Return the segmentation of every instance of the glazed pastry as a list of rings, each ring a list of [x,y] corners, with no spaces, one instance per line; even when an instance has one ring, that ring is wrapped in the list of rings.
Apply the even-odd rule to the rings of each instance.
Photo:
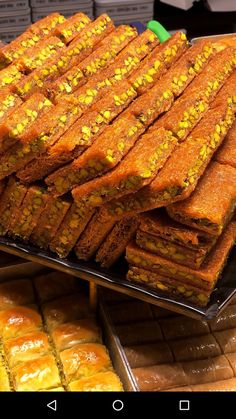
[[[216,318],[209,321],[209,325],[212,332],[230,329],[231,328],[236,328],[236,308],[235,301],[232,301],[232,305],[227,306]]]
[[[162,391],[172,387],[183,386],[188,384],[188,381],[182,366],[179,362],[174,364],[170,364],[154,365],[153,366],[137,368],[133,369],[133,373],[139,387],[141,391]]]
[[[0,310],[2,311],[12,307],[21,305],[30,304],[35,301],[34,293],[32,283],[29,279],[21,280],[19,279],[14,281],[8,281],[0,284]]]
[[[143,135],[128,154],[114,170],[103,176],[81,185],[72,190],[72,194],[75,201],[81,207],[88,207],[99,206],[115,198],[118,198],[140,189],[151,182],[164,165],[167,160],[174,150],[177,144],[177,140],[173,137],[171,133],[161,128],[156,131],[152,131],[152,133]]]
[[[34,121],[38,120],[39,117],[47,113],[52,104],[44,95],[39,93],[34,95],[29,99],[21,105],[6,119],[0,124],[0,151],[3,152],[8,149],[18,141],[22,141],[23,138],[27,137],[30,128]]]
[[[139,301],[133,300],[135,301],[122,302],[114,305],[109,308],[109,314],[113,323],[115,324],[129,323],[144,320],[152,320],[153,317],[151,307],[146,303]]]
[[[20,208],[19,207],[15,216],[14,222],[11,223],[10,232],[11,235],[18,237],[18,236],[25,240],[29,239],[30,236],[35,226],[36,226],[40,216],[49,198],[49,194],[42,188],[37,186],[33,186],[28,189],[22,204]]]
[[[61,352],[62,351],[73,347],[78,344],[87,343],[101,343],[101,337],[100,332],[98,327],[93,319],[83,319],[79,320],[75,320],[72,322],[65,323],[58,326],[52,331],[52,338],[57,351]]]
[[[3,311],[0,311],[0,331],[2,338],[4,341],[11,338],[19,337],[31,332],[38,331],[42,328],[42,319],[35,306],[23,307],[25,306],[15,306],[15,307],[7,309]]]
[[[236,378],[230,378],[232,379],[228,379],[217,381],[212,383],[202,384],[191,386],[191,390],[196,392],[200,392],[207,391],[207,392],[212,391],[234,391],[235,393],[236,383]]]
[[[45,390],[61,386],[61,382],[57,365],[53,356],[51,355],[45,355],[45,356],[32,360],[21,363],[13,368],[11,369],[12,375],[13,383],[15,391],[34,391]]]
[[[78,292],[79,288],[77,279],[72,276],[62,272],[51,272],[38,276],[34,277],[33,281],[36,289],[38,298],[39,298],[40,302],[44,302],[58,298],[64,296]]]
[[[83,318],[90,317],[92,315],[89,310],[89,306],[87,297],[82,294],[74,294],[68,296],[57,299],[47,303],[42,306],[44,317],[47,325],[50,330],[54,329],[58,326],[64,323]]]
[[[232,329],[225,330],[219,331],[217,331],[213,333],[216,339],[220,346],[222,351],[224,354],[234,352],[236,352],[236,329],[234,328]]]
[[[233,215],[236,204],[236,169],[229,166],[220,164],[212,161],[203,177],[198,184],[193,194],[188,199],[181,203],[174,204],[167,208],[169,215],[176,220],[180,222],[207,232],[214,235],[220,235],[227,224]]]
[[[104,241],[106,237],[112,229],[116,222],[113,217],[109,216],[106,211],[104,212],[102,207],[96,211],[90,220],[82,234],[77,242],[74,250],[78,259],[89,260],[96,252],[96,251]]]
[[[82,378],[69,384],[69,389],[72,391],[93,391],[91,392],[97,391],[101,392],[102,391],[123,391],[123,388],[118,376],[113,372],[112,371],[108,371],[106,372],[101,372],[92,376],[93,377],[86,378]]]
[[[47,354],[47,353],[51,352],[51,348],[47,336],[44,332],[36,331],[29,334],[15,338],[7,340],[4,344],[4,349],[9,366],[11,369],[16,365],[23,362],[33,360]]]
[[[221,355],[221,350],[213,335],[209,334],[210,335],[204,335],[200,337],[194,337],[185,339],[170,341],[169,344],[176,362],[185,361],[194,361],[200,359],[210,358]]]
[[[229,165],[235,168],[236,168],[236,123],[235,121],[231,128],[229,131],[223,144],[220,148],[216,154],[215,158],[219,163]]]
[[[0,364],[0,392],[6,392],[11,391],[10,386],[8,375],[5,367]]]
[[[120,341],[123,346],[127,346],[134,345],[142,343],[150,343],[158,341],[163,340],[162,333],[160,327],[157,322],[153,321],[139,321],[139,322],[117,325],[115,329],[119,337]]]
[[[81,378],[89,377],[99,372],[104,372],[111,369],[112,367],[110,359],[105,347],[103,345],[96,343],[89,343],[85,344],[79,344],[75,346],[60,353],[60,356],[63,367],[63,370],[68,384]]]
[[[164,318],[159,320],[160,325],[163,333],[166,340],[172,340],[182,338],[190,338],[194,336],[200,336],[205,335],[211,333],[207,321],[200,321],[190,318],[182,316],[178,316],[176,317]]]
[[[188,385],[203,384],[209,382],[220,381],[218,380],[228,379],[233,377],[233,372],[230,366],[228,361],[224,355],[220,356],[214,358],[187,362],[182,363],[183,368],[186,378]]]
[[[112,230],[108,235],[103,243],[100,247],[96,255],[96,261],[103,267],[108,268],[112,266],[122,255],[125,251],[127,245],[131,241],[135,234],[137,230],[139,223],[137,217],[129,217],[121,220],[117,222],[117,223]]]
[[[145,344],[134,346],[125,347],[124,350],[130,366],[131,368],[148,367],[148,366],[173,362],[173,356],[171,351],[167,343],[163,342],[157,342],[159,343]]]
[[[5,189],[0,198],[0,212],[1,216],[0,221],[0,234],[4,236],[14,223],[18,212],[18,209],[21,205],[24,199],[27,192],[27,188],[13,177],[10,177],[8,181]]]
[[[136,92],[127,81],[123,81],[116,86],[116,84],[107,95],[91,107],[91,112],[86,119],[79,120],[71,129],[73,132],[69,131],[60,141],[59,145],[55,144],[52,149],[49,147],[48,151],[35,161],[26,166],[25,169],[20,172],[19,177],[25,181],[31,182],[49,174],[63,163],[66,163],[66,158],[62,152],[63,147],[70,155],[70,160],[72,152],[77,157],[93,143],[96,138],[115,117],[124,109],[125,109],[136,96]],[[68,172],[69,165],[60,169],[53,174],[57,188],[55,194],[63,195],[64,191],[70,190],[72,185],[79,183],[81,173],[77,168],[77,159],[72,164],[72,169]],[[86,111],[90,105],[81,101],[73,95],[73,101],[77,102],[82,112]],[[87,177],[85,171],[81,178],[85,181]],[[92,171],[90,167],[90,176]]]
[[[94,208],[88,211],[83,211],[74,203],[73,203],[66,215],[64,219],[52,241],[49,246],[51,250],[57,254],[61,258],[67,257],[75,245],[77,241],[89,222],[95,212]]]
[[[12,64],[7,67],[1,70],[0,75],[0,86],[1,90],[3,93],[10,90],[11,91],[15,90],[16,86],[21,80],[22,84],[27,78],[24,74],[25,73],[21,72],[16,64]]]

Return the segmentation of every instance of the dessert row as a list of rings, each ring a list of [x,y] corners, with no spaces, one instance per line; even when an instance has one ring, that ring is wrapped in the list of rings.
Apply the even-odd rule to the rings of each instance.
[[[0,283],[0,391],[122,391],[122,385],[118,376],[114,371],[108,351],[102,342],[102,335],[95,318],[95,314],[89,307],[89,302],[77,279],[62,273],[52,272],[29,279],[18,279]]]

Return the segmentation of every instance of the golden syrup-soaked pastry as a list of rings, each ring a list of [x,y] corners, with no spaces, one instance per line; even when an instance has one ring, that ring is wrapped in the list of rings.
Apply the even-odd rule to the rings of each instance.
[[[137,230],[139,223],[138,217],[127,217],[117,222],[117,223],[112,230],[108,235],[103,243],[98,250],[96,256],[96,260],[103,268],[108,268],[115,264],[125,251],[127,245],[133,238]]]
[[[132,368],[145,367],[158,364],[170,363],[173,362],[173,356],[168,343],[164,342],[156,342],[158,343],[142,344],[125,347],[124,350],[130,366]]]
[[[99,372],[104,372],[112,369],[112,364],[105,346],[97,343],[86,343],[84,344],[79,344],[75,346],[60,353],[61,362],[62,362],[63,369],[67,383],[77,380],[81,378],[89,377]]]
[[[103,176],[81,185],[72,190],[72,194],[75,201],[78,205],[88,207],[99,206],[115,198],[117,198],[138,190],[151,182],[164,165],[168,158],[174,150],[178,140],[169,132],[161,128],[156,131],[152,131],[152,133],[143,135],[116,168]]]
[[[55,169],[73,158],[73,153],[76,158],[85,150],[91,146],[99,134],[108,126],[110,122],[126,108],[136,96],[135,91],[128,82],[124,81],[112,89],[106,96],[92,106],[87,118],[86,115],[81,120],[79,119],[63,137],[59,141],[54,143],[53,147],[49,147],[47,152],[39,157],[24,168],[18,175],[24,182],[31,182],[38,179],[49,174]],[[77,169],[78,161],[76,167],[69,165],[55,173],[56,181],[58,188],[58,194],[62,195],[65,188],[69,189],[80,181],[81,173]],[[79,102],[83,114],[90,104],[83,104]],[[90,175],[94,170],[94,166],[90,168]],[[63,148],[68,154],[64,156]],[[73,94],[73,100],[76,104],[76,99]],[[87,177],[83,175],[83,182]]]
[[[7,340],[3,345],[5,354],[10,368],[12,368],[16,365],[22,362],[29,361],[34,360],[32,359],[38,358],[52,351],[48,340],[48,336],[44,332],[36,331],[29,334]]]
[[[57,233],[52,241],[49,246],[51,251],[55,252],[61,259],[67,257],[72,250],[80,236],[86,227],[88,223],[92,217],[96,209],[85,210],[81,210],[74,202],[71,207],[67,213]]]
[[[232,328],[236,328],[236,306],[235,301],[232,301],[232,304],[228,305],[216,318],[209,321],[208,323],[212,332],[221,331],[226,330]]]
[[[172,363],[174,364],[169,364],[155,365],[146,367],[134,368],[133,371],[134,376],[141,391],[162,391],[174,387],[187,385],[188,383],[187,378],[184,372],[182,365],[179,363]]]
[[[40,216],[49,198],[49,194],[42,187],[36,186],[31,186],[28,190],[21,206],[18,210],[15,217],[14,223],[11,224],[10,231],[11,235],[16,237],[20,237],[25,240],[28,240],[35,226],[36,226]]]
[[[32,125],[41,116],[48,112],[49,108],[53,106],[51,102],[43,95],[40,93],[33,95],[25,102],[20,106],[6,119],[4,119],[0,125],[0,151],[3,152],[7,150],[18,141],[22,140],[23,136],[26,136]]]
[[[15,306],[15,307],[7,309],[3,311],[0,311],[0,332],[3,340],[13,338],[24,335],[31,332],[40,330],[42,327],[42,319],[36,307],[37,306],[31,306],[27,307],[21,306]]]
[[[6,392],[11,391],[9,380],[9,378],[5,367],[0,364],[0,392]]]
[[[22,305],[29,304],[33,303],[35,299],[34,294],[32,283],[29,279],[21,279],[13,281],[8,281],[0,284],[0,311],[16,306]]]
[[[31,25],[29,29],[30,32],[41,37],[42,38],[46,37],[46,38],[52,33],[54,33],[55,28],[66,21],[66,18],[62,15],[56,12],[50,14],[44,18]]]
[[[224,139],[234,120],[234,115],[231,107],[223,103],[222,105],[209,111],[202,120],[195,128],[187,139],[179,145],[167,161],[165,165],[153,181],[148,185],[133,194],[113,200],[106,204],[107,210],[111,213],[118,216],[124,216],[168,205],[174,202],[182,200],[188,197],[192,193],[213,155]]]
[[[63,297],[50,302],[44,304],[42,308],[45,320],[50,330],[54,329],[58,326],[64,323],[83,318],[91,317],[92,315],[89,309],[89,304],[88,299],[85,295],[81,294],[74,294],[69,296]]]
[[[15,391],[34,391],[45,390],[61,386],[61,382],[57,365],[55,360],[52,355],[45,355],[45,356],[32,360],[21,363],[13,368],[11,371],[13,383]]]
[[[10,91],[10,89],[5,89],[4,87],[3,92],[0,92],[0,124],[1,124],[3,120],[4,120],[11,115],[11,113],[15,111],[22,103],[21,99],[15,94]]]
[[[217,331],[213,333],[216,339],[219,344],[221,349],[224,354],[234,352],[236,352],[236,328],[232,328],[227,330]]]
[[[82,234],[77,242],[74,250],[78,259],[89,260],[94,255],[96,251],[103,242],[108,234],[114,226],[116,222],[113,218],[106,214],[107,213],[103,214],[103,207],[100,207],[95,213],[90,220]]]
[[[77,13],[66,20],[62,23],[56,26],[54,32],[53,30],[53,35],[56,36],[62,40],[65,44],[69,44],[82,30],[87,25],[91,22],[90,18],[83,13]]]
[[[9,89],[12,91],[19,82],[24,83],[24,82],[27,78],[24,74],[24,73],[20,71],[17,65],[13,64],[11,64],[11,65],[4,69],[0,71],[0,87],[2,92]]]
[[[159,323],[162,329],[164,336],[166,340],[172,340],[182,338],[192,338],[190,337],[205,335],[210,333],[210,330],[207,321],[201,321],[194,319],[182,316],[178,316],[176,317],[164,318],[159,320]]]
[[[225,379],[229,379],[233,377],[233,372],[228,361],[224,355],[219,356],[208,359],[197,360],[193,361],[183,362],[182,365],[187,381],[188,386],[189,385],[202,384],[221,380]]]
[[[71,199],[65,199],[55,198],[51,196],[48,201],[43,212],[40,217],[37,224],[32,233],[30,239],[31,242],[37,245],[37,246],[46,250],[51,242],[55,236],[58,229],[63,221],[63,220],[71,205]]]
[[[163,340],[163,336],[160,327],[156,321],[145,321],[125,324],[117,325],[115,329],[118,336],[123,346],[127,346],[146,343],[151,343]]]
[[[229,391],[234,391],[235,393],[236,385],[236,378],[230,378],[232,379],[227,379],[205,384],[200,384],[191,386],[191,391],[196,392],[210,392]]]
[[[206,290],[192,285],[181,280],[176,280],[167,276],[154,272],[148,269],[139,268],[134,266],[129,266],[129,270],[127,274],[127,280],[134,282],[140,285],[141,284],[149,288],[171,295],[174,299],[177,295],[178,300],[180,298],[199,306],[203,307],[207,305],[211,294],[211,290]]]
[[[229,165],[235,168],[236,168],[236,122],[234,122],[225,139],[225,140],[222,145],[219,149],[214,157],[214,159],[218,162],[222,164]]]
[[[128,245],[126,249],[127,259],[130,264],[145,269],[155,272],[158,274],[166,276],[175,280],[179,280],[182,284],[191,285],[200,289],[208,291],[212,291],[212,290],[222,271],[226,263],[229,253],[234,245],[236,232],[236,222],[231,222],[227,227],[223,234],[220,237],[216,245],[209,254],[202,266],[197,270],[173,262],[161,257],[142,250],[133,242]]]
[[[59,50],[62,54],[62,50],[66,48],[64,43],[54,36],[53,36],[39,42],[32,48],[31,48],[24,53],[17,62],[19,69],[25,73],[28,73],[38,68],[43,66],[50,58],[56,55]]]
[[[111,371],[106,371],[108,372],[103,372],[96,374],[91,377],[86,378],[82,378],[69,384],[69,389],[74,392],[78,391],[83,392],[81,391],[92,392],[112,392],[123,391],[123,387],[119,378],[115,373]]]
[[[109,314],[113,323],[116,324],[129,323],[144,320],[152,320],[153,316],[152,313],[151,306],[144,302],[133,300],[135,301],[121,302],[118,304],[113,304],[109,309]]]
[[[42,302],[44,302],[68,295],[69,294],[73,294],[74,292],[78,292],[79,288],[78,281],[75,277],[62,272],[50,272],[45,274],[34,277],[33,281],[36,289],[38,298]]]
[[[189,198],[181,202],[172,205],[167,208],[169,215],[176,220],[182,223],[214,235],[219,236],[232,217],[236,206],[236,168],[226,165],[219,164],[218,162],[212,162],[208,167],[206,172]]]
[[[27,192],[27,187],[19,182],[13,177],[10,177],[8,181],[5,189],[1,196],[0,201],[0,215],[1,213],[0,222],[0,234],[4,236],[14,223],[18,212],[18,208],[20,207]]]
[[[236,375],[236,354],[235,352],[233,353],[229,353],[225,355],[229,362],[231,367],[232,367],[234,374],[235,377]]]
[[[76,320],[62,324],[56,327],[52,332],[52,338],[54,342],[56,349],[60,352],[66,349],[68,349],[78,344],[85,343],[101,343],[101,336],[100,331],[96,323],[93,319],[83,319],[79,320]]]
[[[184,339],[180,339],[173,341],[169,341],[169,344],[176,362],[185,361],[192,361],[200,359],[210,358],[221,355],[221,350],[217,342],[212,334],[208,334],[200,337],[193,337]]]

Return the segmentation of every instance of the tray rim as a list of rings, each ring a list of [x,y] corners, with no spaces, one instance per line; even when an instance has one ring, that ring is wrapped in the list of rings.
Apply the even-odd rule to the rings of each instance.
[[[200,320],[210,320],[218,316],[230,301],[232,297],[236,294],[236,286],[230,291],[227,296],[221,304],[216,302],[205,308],[206,309],[188,304],[186,307],[186,302],[179,300],[175,300],[165,295],[118,277],[116,279],[112,278],[115,274],[109,272],[101,269],[96,270],[88,266],[84,263],[74,262],[67,259],[60,259],[55,256],[30,245],[16,242],[7,238],[0,238],[0,249],[6,252],[59,271],[65,272],[74,276],[94,283],[98,285],[103,286],[157,306],[174,311],[180,314]]]

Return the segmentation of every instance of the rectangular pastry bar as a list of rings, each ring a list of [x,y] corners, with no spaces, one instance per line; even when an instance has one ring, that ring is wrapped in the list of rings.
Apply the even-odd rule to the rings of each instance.
[[[34,277],[33,280],[34,285],[37,292],[37,296],[40,302],[41,303],[64,296],[75,293],[79,292],[79,287],[77,279],[63,272],[54,271],[47,273]]]
[[[139,222],[137,217],[129,217],[118,221],[106,238],[100,247],[96,255],[96,261],[103,267],[108,268],[112,266],[119,258],[125,251],[126,247],[133,237],[138,227]]]
[[[161,128],[143,135],[137,142],[128,154],[114,170],[105,175],[75,188],[72,192],[73,197],[77,205],[88,207],[99,206],[111,200],[136,191],[150,183],[164,165],[170,155],[171,155],[177,144],[176,138],[172,136],[171,132],[165,130]]]
[[[222,232],[226,225],[232,217],[236,206],[236,169],[230,166],[220,164],[217,162],[212,162],[209,166],[206,172],[189,198],[180,203],[176,203],[168,207],[167,210],[170,216],[176,220],[182,223],[214,235],[219,236]]]
[[[211,158],[213,154],[220,145],[233,123],[234,117],[231,107],[224,104],[212,110],[208,111],[202,120],[195,128],[190,136],[178,146],[156,178],[150,184],[134,194],[112,201],[106,205],[109,212],[118,216],[124,216],[168,205],[174,202],[185,199],[192,193]]]
[[[13,64],[11,64],[11,65],[5,68],[0,71],[0,88],[3,93],[5,88],[6,89],[10,89],[11,91],[15,91],[15,87],[18,82],[22,82],[27,79],[23,72],[20,71],[17,65]]]
[[[24,167],[28,163],[43,152],[50,146],[56,142],[61,135],[79,118],[82,112],[78,105],[72,103],[70,104],[61,102],[61,103],[55,106],[53,112],[49,114],[44,114],[40,119],[40,123],[36,120],[27,131],[26,135],[22,134],[21,141],[14,145],[0,157],[0,178],[3,178],[16,171]],[[40,170],[44,170],[42,166]]]
[[[36,45],[41,39],[46,37],[52,33],[56,26],[65,21],[65,17],[58,13],[54,13],[34,24],[26,31],[9,44],[4,46],[0,51],[0,68],[4,67],[19,59],[28,49]]]
[[[93,209],[89,211],[83,211],[74,203],[70,208],[66,215],[55,236],[49,246],[51,251],[55,252],[59,257],[64,258],[68,256],[68,255],[75,245],[77,241],[80,236],[93,215],[94,211]]]
[[[54,57],[47,61],[43,68],[36,69],[23,80],[16,84],[16,91],[24,99],[28,97],[33,93],[45,87],[46,84],[53,81],[61,75],[67,72],[72,67],[79,64],[82,61],[91,53],[98,43],[114,29],[114,27],[109,17],[105,15],[101,15],[100,17],[83,29],[82,33],[71,43],[69,47],[64,50],[62,54],[60,52]]]
[[[15,219],[18,209],[21,205],[24,198],[27,192],[27,188],[13,177],[10,177],[6,187],[1,197],[0,202],[0,212],[1,216],[0,223],[0,234],[5,235],[10,228],[12,223],[14,223]]]
[[[213,246],[214,242],[209,244],[208,248],[200,249],[194,248],[196,249],[189,248],[184,246],[170,241],[149,233],[145,232],[140,228],[137,232],[136,241],[137,245],[143,249],[155,254],[162,256],[177,263],[180,263],[191,268],[196,269],[200,267],[204,260],[207,255]]]
[[[114,372],[110,371],[102,372],[96,374],[91,377],[87,378],[82,378],[78,380],[74,381],[69,384],[69,390],[73,391],[102,392],[100,391],[107,392],[113,392],[122,391],[123,389],[122,385],[118,377]]]
[[[63,220],[71,205],[71,201],[64,199],[50,197],[40,217],[36,226],[31,234],[30,241],[35,244],[41,248],[46,249],[48,248],[49,244],[53,239],[56,234],[58,229],[63,221]]]
[[[160,209],[141,214],[139,215],[140,221],[140,225],[139,229],[143,232],[164,239],[164,240],[196,251],[199,250],[208,250],[210,246],[214,245],[216,241],[216,237],[208,234],[200,230],[197,230],[184,225],[176,221],[169,217],[165,209],[160,208]]]
[[[9,90],[7,89],[3,89],[3,92],[0,93],[0,124],[7,118],[20,106],[22,102],[20,98]]]
[[[35,300],[34,292],[32,282],[28,279],[19,279],[17,280],[11,280],[0,284],[0,311],[2,311],[15,306],[23,305],[32,304]]]
[[[3,120],[0,124],[0,152],[2,153],[8,149],[18,141],[25,136],[26,136],[33,122],[37,120],[41,116],[48,112],[49,108],[54,105],[43,95],[38,93],[33,95],[25,102],[18,107],[8,118]]]
[[[58,37],[64,44],[68,44],[91,22],[90,18],[83,13],[80,12],[72,16],[59,25],[56,26],[53,32],[53,35]]]
[[[33,306],[15,306],[2,311],[0,311],[0,330],[2,338],[4,341],[8,339],[14,338],[25,335],[29,333],[38,331],[42,329],[42,320],[37,308]]]
[[[224,142],[214,157],[215,160],[222,164],[230,165],[236,169],[236,123],[235,121],[232,127],[229,131],[226,137]]]
[[[106,212],[103,212],[103,207],[100,207],[95,213],[87,225],[76,244],[75,249],[76,256],[80,259],[84,260],[88,260],[95,254],[97,249],[98,249],[114,226],[116,222],[113,217],[109,217]]]
[[[200,268],[201,269],[196,270],[186,267],[140,249],[135,243],[131,243],[127,246],[126,253],[126,259],[132,266],[136,266],[141,268],[148,269],[161,275],[165,275],[170,278],[177,279],[184,284],[190,284],[194,286],[207,291],[212,290],[224,267],[230,251],[233,247],[236,235],[236,224],[232,221],[226,229]]]
[[[28,190],[21,206],[17,209],[15,217],[11,224],[10,229],[10,234],[17,237],[18,236],[25,240],[29,239],[32,232],[37,223],[40,216],[49,198],[49,196],[46,191],[42,188],[37,186],[31,186]]]

